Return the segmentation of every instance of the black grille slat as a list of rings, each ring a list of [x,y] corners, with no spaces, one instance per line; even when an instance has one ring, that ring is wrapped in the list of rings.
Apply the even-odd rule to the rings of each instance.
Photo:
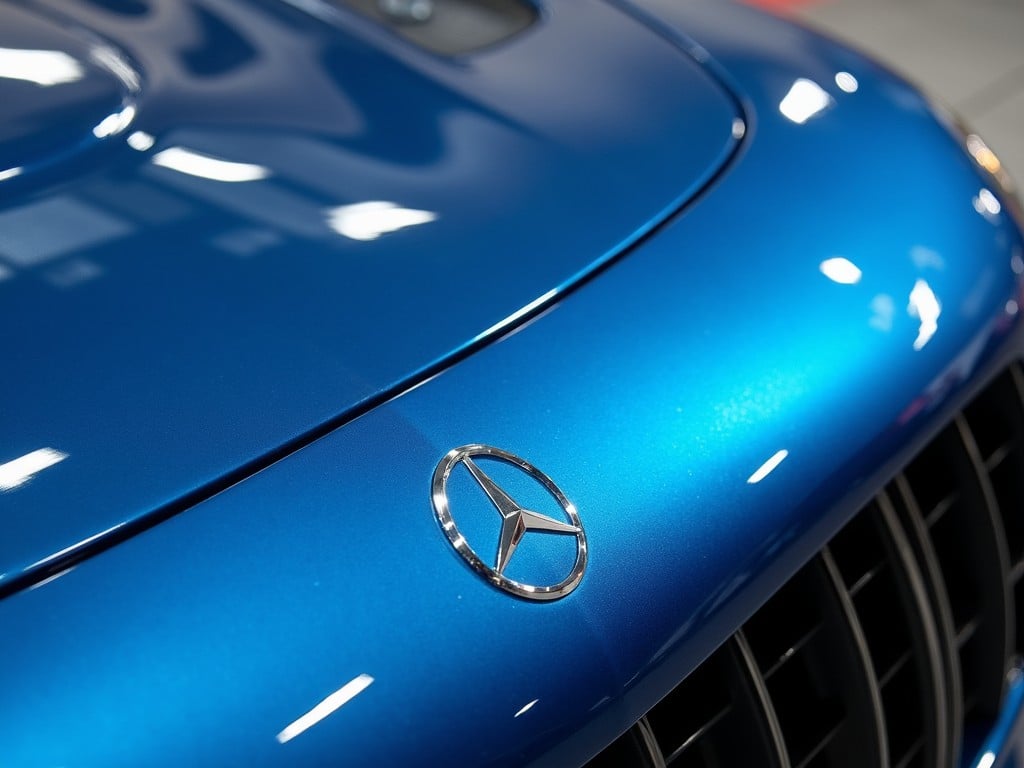
[[[587,764],[587,768],[662,768],[665,763],[659,754],[652,754],[648,744],[644,737],[643,730],[645,726],[638,723],[600,753]]]
[[[935,633],[926,635],[936,669],[934,680],[938,739],[947,749],[938,752],[939,759],[945,759],[946,764],[954,765],[963,737],[963,702],[961,674],[952,610],[936,552],[905,476],[901,474],[896,477],[890,487],[879,496],[879,508],[887,519],[889,528],[904,537],[899,549],[904,550],[903,559],[916,567],[907,568],[910,582],[920,594],[924,613],[921,622],[925,630],[931,629]]]
[[[792,765],[797,768],[819,761],[828,766],[853,766],[888,765],[880,753],[877,762],[859,753],[859,747],[874,742],[881,744],[880,723],[875,714],[878,703],[869,657],[850,607],[835,590],[827,553],[806,566],[745,625],[744,634],[761,668],[768,662],[777,670],[770,678],[766,675],[767,686]],[[808,640],[806,632],[797,638],[792,651],[783,652],[784,664],[774,664],[779,648],[795,642],[791,628],[795,613],[805,617],[798,625],[819,627]]]
[[[765,693],[763,680],[752,674],[754,668],[744,641],[738,636],[717,651],[689,677],[648,713],[646,718],[654,748],[667,766],[674,768],[708,768],[725,765],[757,765],[769,768],[792,768],[779,746],[778,727]]]
[[[802,635],[779,656],[771,666],[762,670],[762,676],[766,681],[771,679],[793,655],[800,652],[808,643],[812,641],[817,633],[820,629],[822,625],[818,624]]]
[[[866,632],[871,640],[870,647],[873,663],[876,669],[883,673],[891,668],[911,650],[911,639],[902,613],[904,608],[895,578],[890,568],[885,568],[880,573],[880,577],[874,580],[870,589],[864,590],[855,597],[854,604]]]
[[[983,459],[986,470],[990,472],[994,469],[1002,465],[1006,459],[1010,457],[1018,448],[1016,441],[1011,441],[1000,445],[989,455]]]
[[[972,757],[959,755],[966,723],[971,730],[988,728],[1002,703],[1009,666],[1021,651],[1024,626],[1024,370],[1015,363],[970,403],[917,456],[808,563],[780,589],[725,644],[587,768],[608,766],[698,768],[762,765],[778,768],[952,768]]]
[[[733,706],[730,681],[733,676],[727,649],[723,648],[716,652],[689,677],[648,713],[647,717],[662,754],[678,756],[684,749],[689,749],[703,737],[731,711]]]
[[[1012,617],[1008,592],[1009,567],[1006,543],[991,487],[976,443],[965,418],[960,416],[910,464],[905,474],[909,491],[921,506],[935,494],[929,489],[929,482],[954,483],[958,489],[957,500],[942,517],[927,527],[940,567],[953,616],[954,628],[958,641],[964,716],[992,717],[997,712],[1004,687],[1003,675]],[[988,440],[1003,440],[1000,436]]]
[[[895,675],[901,671],[912,657],[912,651],[909,649],[904,652],[886,668],[879,671],[878,676],[878,684],[880,688],[884,689]]]
[[[945,765],[940,757],[947,749],[948,740],[945,704],[941,702],[945,695],[939,643],[923,582],[909,543],[900,527],[889,499],[883,494],[850,522],[828,545],[844,583],[857,583],[858,563],[871,562],[876,574],[871,587],[851,596],[870,651],[880,693],[890,761],[894,764],[906,762],[913,752],[921,751],[924,760],[934,766]]]
[[[930,529],[940,522],[946,513],[961,501],[959,493],[954,492],[943,498],[932,507],[925,516],[925,522]]]
[[[1014,648],[1017,654],[1024,652],[1024,587],[1020,577],[1024,572],[1024,468],[1024,376],[1020,364],[1015,364],[993,382],[982,395],[969,405],[964,414],[983,458],[1005,535],[1010,568],[1011,596],[1014,608]]]
[[[885,567],[884,563],[880,563],[865,573],[854,583],[847,589],[851,597],[855,597],[866,587],[883,571]]]
[[[773,751],[772,762],[780,768],[792,768],[780,724],[769,694],[766,681],[758,669],[756,659],[742,629],[735,634],[733,641],[736,653],[744,667],[754,695],[754,704],[758,706],[763,716],[763,726],[770,745]]]

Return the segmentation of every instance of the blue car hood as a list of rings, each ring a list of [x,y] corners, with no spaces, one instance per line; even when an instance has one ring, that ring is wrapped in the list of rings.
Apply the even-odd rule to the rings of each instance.
[[[99,4],[61,0],[0,9],[0,322],[7,373],[0,381],[0,500],[0,586],[37,574],[107,533],[168,514],[334,426],[487,339],[609,259],[661,221],[708,182],[733,149],[737,105],[694,59],[622,12],[593,0],[574,0],[546,9],[542,21],[508,41],[470,56],[440,58],[351,13],[314,4],[173,2]]]

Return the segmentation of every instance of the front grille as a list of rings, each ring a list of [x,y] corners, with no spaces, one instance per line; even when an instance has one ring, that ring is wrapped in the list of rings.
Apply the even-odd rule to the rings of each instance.
[[[716,652],[588,766],[710,768],[757,765],[781,768],[952,768],[958,764],[966,734],[985,732],[997,714],[1005,692],[1008,671],[1016,662],[1024,636],[1024,375],[1016,363],[981,393],[896,477]]]

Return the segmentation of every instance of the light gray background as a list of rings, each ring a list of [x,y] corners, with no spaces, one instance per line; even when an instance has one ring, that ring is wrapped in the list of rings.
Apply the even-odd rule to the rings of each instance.
[[[878,57],[951,106],[982,136],[1014,178],[1019,191],[1024,178],[1024,0],[827,0],[805,3],[796,1],[792,11],[797,17]]]

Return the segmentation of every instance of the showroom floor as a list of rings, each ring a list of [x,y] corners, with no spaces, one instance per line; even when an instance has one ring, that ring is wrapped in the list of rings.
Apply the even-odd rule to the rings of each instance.
[[[1019,185],[1024,184],[1024,0],[756,0],[756,4],[783,9],[881,58],[950,105],[972,125],[998,155]]]

